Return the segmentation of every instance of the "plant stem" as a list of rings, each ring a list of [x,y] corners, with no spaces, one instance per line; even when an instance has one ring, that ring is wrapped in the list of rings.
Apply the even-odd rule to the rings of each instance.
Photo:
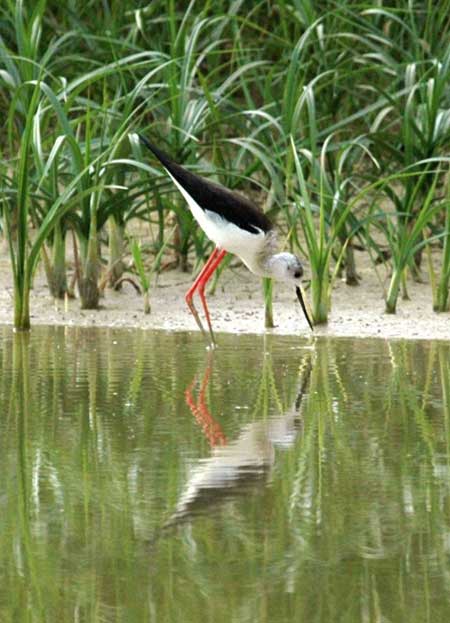
[[[115,287],[122,277],[124,272],[124,265],[122,260],[124,243],[124,226],[118,222],[114,216],[110,216],[108,220],[109,244],[109,260],[108,267],[109,279],[108,279],[110,287]],[[121,286],[117,286],[118,290]]]
[[[449,279],[449,275],[447,275],[447,279],[441,279],[441,280],[438,286],[437,293],[437,303],[434,307],[434,311],[444,312],[449,310],[449,288],[448,283]]]
[[[406,270],[403,270],[402,273],[401,281],[402,297],[403,300],[410,300],[410,299],[407,288]]]
[[[26,274],[21,284],[16,284],[14,302],[14,326],[15,330],[26,331],[30,329],[29,293],[28,278]]]
[[[450,271],[450,197],[447,196],[446,214],[445,221],[445,233],[443,253],[441,264],[441,273],[437,290],[437,305],[434,307],[435,311],[443,312],[449,310],[449,293]]]
[[[55,226],[53,240],[53,251],[51,271],[51,281],[49,284],[50,290],[54,298],[63,299],[67,290],[66,265],[65,238],[60,221],[58,221]]]
[[[354,250],[353,246],[350,241],[347,245],[345,252],[345,266],[346,280],[346,284],[351,286],[355,286],[359,285],[359,279],[357,273],[356,267]]]
[[[273,284],[272,279],[268,278],[264,278],[263,282],[265,313],[265,328],[274,328],[273,311]]]
[[[402,272],[399,268],[394,268],[386,300],[386,304],[385,309],[386,313],[392,314],[396,313],[396,306],[398,298],[401,283],[402,279]]]
[[[83,274],[79,286],[81,302],[81,309],[98,309],[99,296],[98,277],[99,270],[98,247],[97,228],[96,207],[94,204],[91,208],[91,217],[89,237],[87,248],[86,257],[83,268]]]
[[[146,314],[150,314],[151,310],[150,302],[149,297],[149,290],[145,291],[143,296],[144,306],[144,313]]]
[[[328,320],[329,302],[329,278],[327,272],[318,274],[316,271],[312,271],[311,289],[312,309],[312,319],[314,324],[326,324]]]

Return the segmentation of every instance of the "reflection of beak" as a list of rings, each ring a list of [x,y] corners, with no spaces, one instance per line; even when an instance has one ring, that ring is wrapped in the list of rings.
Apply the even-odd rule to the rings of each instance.
[[[305,317],[308,323],[311,330],[312,332],[313,330],[313,326],[310,318],[307,311],[305,303],[303,297],[301,289],[298,285],[296,288],[296,294],[301,306]]]

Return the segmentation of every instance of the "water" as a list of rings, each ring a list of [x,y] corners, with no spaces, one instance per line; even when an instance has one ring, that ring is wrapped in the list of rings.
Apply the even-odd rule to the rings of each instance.
[[[9,328],[0,328],[0,622],[9,622],[247,622],[432,622],[450,620],[450,464],[449,459],[450,345],[445,343],[368,340],[319,340],[314,344],[299,339],[220,336],[220,349],[209,357],[199,336],[132,331],[34,328],[31,335],[14,335]]]

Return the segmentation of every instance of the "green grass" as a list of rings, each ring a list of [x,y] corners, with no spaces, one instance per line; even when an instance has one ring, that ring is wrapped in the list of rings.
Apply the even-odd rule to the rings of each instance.
[[[355,243],[369,251],[374,261],[387,260],[392,277],[386,288],[386,311],[395,312],[400,288],[406,294],[408,278],[423,279],[422,251],[432,251],[436,261],[430,264],[434,309],[448,310],[449,266],[448,150],[450,135],[450,1],[385,3],[375,7],[373,3],[336,1],[255,3],[250,12],[244,2],[134,2],[125,6],[107,0],[93,10],[93,2],[41,0],[33,4],[7,0],[0,11],[0,235],[8,236],[15,291],[15,323],[18,329],[29,327],[29,295],[34,271],[43,257],[51,294],[63,297],[69,288],[65,268],[66,234],[72,230],[79,247],[78,292],[83,307],[96,307],[105,271],[110,285],[121,284],[130,233],[136,220],[144,223],[154,253],[172,254],[181,270],[204,260],[212,245],[198,228],[170,180],[148,164],[133,136],[135,131],[144,132],[186,166],[253,197],[281,228],[281,241],[311,264],[311,293],[314,322],[326,322],[332,305],[331,282],[344,269],[348,284],[358,285],[358,268],[353,250]],[[174,214],[177,230],[168,245],[168,214]],[[272,291],[265,285],[266,310],[269,315]]]

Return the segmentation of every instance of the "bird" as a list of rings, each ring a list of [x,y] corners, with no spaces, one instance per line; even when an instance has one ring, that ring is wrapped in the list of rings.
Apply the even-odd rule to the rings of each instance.
[[[311,331],[313,327],[302,295],[301,282],[304,271],[302,263],[296,255],[286,252],[278,252],[276,233],[273,223],[259,207],[246,197],[196,174],[177,163],[172,158],[142,135],[138,134],[140,141],[156,157],[186,201],[194,218],[206,235],[215,245],[214,250],[185,296],[186,303],[203,335],[208,338],[192,298],[198,289],[209,331],[211,346],[216,344],[205,294],[206,285],[228,252],[237,255],[251,272],[260,277],[267,277],[294,285],[296,294]]]

